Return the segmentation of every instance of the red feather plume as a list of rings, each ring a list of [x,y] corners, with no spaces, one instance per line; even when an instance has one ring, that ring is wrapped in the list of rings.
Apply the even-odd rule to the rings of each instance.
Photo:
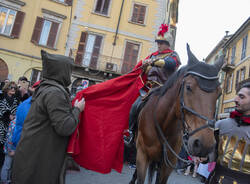
[[[160,28],[158,29],[160,29],[158,33],[158,36],[162,35],[160,36],[164,37],[164,35],[167,31],[168,33],[168,25],[166,24],[161,24]]]

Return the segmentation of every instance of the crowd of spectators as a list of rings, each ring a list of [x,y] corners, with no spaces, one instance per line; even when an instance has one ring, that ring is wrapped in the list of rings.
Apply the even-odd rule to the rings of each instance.
[[[17,144],[19,140],[22,129],[22,124],[24,120],[19,125],[19,130],[16,130],[16,124],[17,120],[21,118],[24,114],[19,112],[19,117],[17,117],[18,108],[23,110],[23,107],[19,108],[19,104],[25,104],[21,102],[23,102],[30,98],[34,90],[34,86],[31,86],[29,81],[25,76],[21,76],[17,82],[6,79],[1,82],[0,89],[0,157],[1,179],[1,183],[5,184],[10,183],[11,167],[13,157],[15,153],[15,149]]]

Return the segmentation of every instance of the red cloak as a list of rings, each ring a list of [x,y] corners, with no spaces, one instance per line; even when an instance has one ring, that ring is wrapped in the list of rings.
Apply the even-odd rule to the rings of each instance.
[[[146,76],[141,77],[142,71],[140,67],[142,62],[139,62],[132,72],[122,76],[92,86],[79,92],[76,96],[73,102],[77,99],[84,97],[86,102],[84,111],[80,115],[80,122],[77,128],[71,137],[68,147],[68,153],[71,153],[75,161],[82,167],[102,173],[110,173],[112,168],[119,172],[122,172],[123,162],[124,143],[123,140],[123,131],[128,128],[129,112],[132,105],[138,96],[139,94],[139,90],[143,87]]]
[[[146,75],[142,75],[142,68],[141,70],[142,61],[140,61],[130,73],[92,86],[79,92],[73,101],[73,104],[76,99],[80,100],[83,96],[86,102],[84,111],[80,115],[80,123],[70,139],[67,152],[71,154],[76,162],[81,166],[87,169],[103,173],[110,173],[112,168],[121,173],[123,165],[123,154],[124,150],[123,131],[128,128],[129,112],[132,105],[138,96],[139,94],[139,90],[143,87],[146,80]],[[174,51],[167,49],[160,53],[158,51],[153,53],[145,59],[149,58],[153,55],[168,53]]]

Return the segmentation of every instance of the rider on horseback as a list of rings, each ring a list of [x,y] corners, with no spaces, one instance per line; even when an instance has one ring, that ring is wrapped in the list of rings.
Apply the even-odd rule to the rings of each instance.
[[[162,24],[155,40],[158,46],[158,50],[150,55],[143,61],[144,71],[147,75],[147,82],[144,87],[140,91],[140,95],[134,103],[131,108],[129,118],[129,129],[127,130],[130,136],[124,136],[124,141],[126,145],[130,145],[134,137],[137,127],[137,118],[141,108],[142,101],[142,97],[146,95],[148,91],[154,88],[161,86],[166,82],[168,78],[180,65],[180,60],[178,54],[174,51],[170,49],[170,45],[173,41],[172,37],[168,31],[168,27],[166,24]]]

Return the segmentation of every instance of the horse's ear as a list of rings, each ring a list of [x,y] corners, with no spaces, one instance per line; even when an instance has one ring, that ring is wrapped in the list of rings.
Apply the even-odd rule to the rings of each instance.
[[[223,54],[221,55],[220,56],[217,60],[216,60],[214,65],[216,68],[218,72],[219,72],[221,68],[224,63],[224,59],[225,55]]]
[[[194,55],[191,51],[188,43],[187,42],[187,47],[188,61],[188,65],[192,65],[198,63],[196,62],[200,62],[199,61]]]

